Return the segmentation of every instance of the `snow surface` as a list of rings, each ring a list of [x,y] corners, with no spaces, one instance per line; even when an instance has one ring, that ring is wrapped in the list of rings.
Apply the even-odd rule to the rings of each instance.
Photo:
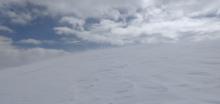
[[[220,47],[215,43],[209,43],[207,44],[164,44],[147,46],[149,45],[140,45],[121,48],[116,48],[90,51],[76,54],[26,66],[16,68],[1,70],[0,73],[0,104],[220,104]]]

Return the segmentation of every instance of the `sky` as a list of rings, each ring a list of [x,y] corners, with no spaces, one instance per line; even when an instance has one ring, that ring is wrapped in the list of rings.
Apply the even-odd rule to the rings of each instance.
[[[182,42],[199,42],[209,40],[215,40],[220,38],[220,7],[219,9],[220,0],[0,0],[0,69],[19,65],[34,61],[41,60],[64,55],[69,54],[72,52],[103,47],[114,46],[123,46],[135,44],[175,43]]]

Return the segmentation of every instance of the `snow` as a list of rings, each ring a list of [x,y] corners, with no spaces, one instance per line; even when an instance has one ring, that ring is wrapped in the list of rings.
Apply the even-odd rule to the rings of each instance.
[[[185,44],[171,44],[149,45],[140,45],[118,48],[96,50],[74,54],[55,59],[20,67],[2,70],[0,72],[0,103],[3,104],[220,104],[220,53],[220,47],[215,43],[208,43],[206,44],[193,43]]]

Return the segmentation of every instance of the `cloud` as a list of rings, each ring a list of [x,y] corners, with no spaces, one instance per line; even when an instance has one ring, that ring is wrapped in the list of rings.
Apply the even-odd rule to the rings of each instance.
[[[53,28],[58,38],[62,41],[64,41],[69,44],[74,44],[84,42],[91,42],[100,44],[123,45],[141,43],[159,43],[164,42],[193,41],[197,42],[199,41],[219,39],[220,37],[220,11],[219,7],[220,1],[218,0],[140,0],[65,0],[0,0],[0,16],[4,19],[0,21],[0,32],[16,32],[16,30],[12,30],[10,26],[26,25],[30,24],[35,20],[41,17],[47,16],[47,17],[59,22]],[[0,59],[6,59],[0,61],[0,69],[10,66],[20,65],[26,63],[49,58],[66,54],[69,54],[64,51],[55,49],[35,48],[22,49],[13,45],[15,42],[6,37],[0,36]],[[54,41],[42,40],[34,40],[36,39],[24,39],[18,42],[24,44],[38,45],[54,43]]]
[[[20,5],[25,4],[24,2],[28,2],[29,4],[38,5],[45,8],[38,11],[46,11],[51,17],[55,17],[59,19],[59,25],[54,27],[54,31],[60,36],[66,38],[77,38],[88,41],[98,43],[104,43],[116,45],[121,45],[139,43],[171,42],[175,42],[180,41],[186,39],[193,41],[218,38],[219,28],[220,11],[219,7],[220,1],[218,0],[184,0],[186,1],[178,0],[110,0],[82,0],[78,1],[74,0],[29,0],[1,0],[3,4],[15,2],[19,2]],[[32,10],[26,13],[20,12],[11,13],[12,16],[8,15],[11,19],[11,21],[16,21],[22,23],[22,21],[32,21],[35,13],[34,14]],[[14,20],[15,16],[17,18]]]
[[[144,0],[114,0],[108,1],[110,0],[82,0],[78,1],[74,0],[41,0],[35,1],[37,0],[0,0],[0,5],[4,6],[6,4],[15,4],[23,6],[27,6],[29,4],[37,5],[46,7],[48,12],[52,15],[74,15],[78,17],[84,18],[91,17],[102,17],[109,14],[117,14],[118,11],[114,11],[114,9],[120,9],[120,12],[128,12],[132,13],[136,11],[138,9],[143,9],[147,10],[149,12],[154,11],[159,8],[163,9],[164,11],[169,13],[174,16],[178,14],[179,15],[187,15],[198,14],[211,11],[218,11],[215,13],[219,14],[219,8],[218,8],[220,1],[218,0],[185,0],[186,1],[178,0]],[[154,10],[151,8],[155,8]]]
[[[36,19],[40,17],[47,16],[47,11],[46,13],[45,7],[43,7],[39,5],[33,4],[32,1],[24,0],[10,0],[6,1],[4,0],[0,0],[0,14],[3,18],[3,19],[7,20],[7,22],[20,25],[26,25],[30,23]]]
[[[35,62],[38,61],[42,61],[47,59],[56,57],[61,56],[69,53],[61,50],[52,49],[36,48],[32,48],[24,49],[18,48],[12,45],[13,43],[13,41],[9,38],[1,36],[0,37],[0,59],[4,59],[5,60],[0,60],[0,70],[4,69],[4,68],[16,66],[23,65],[29,63]]]
[[[106,13],[108,13],[109,9],[114,8],[122,8],[120,7],[132,9],[140,4],[139,3],[140,0],[135,1],[131,0],[82,0],[78,1],[74,0],[61,0],[63,1],[57,0],[40,0],[36,1],[32,0],[35,4],[43,5],[47,7],[50,13],[55,14],[67,15],[72,14],[77,15],[77,16],[86,18],[87,17],[100,17],[100,15],[102,15]]]
[[[210,3],[204,0],[200,1],[196,0],[188,0],[187,2],[179,0],[175,1],[167,0],[162,0],[164,1],[157,0],[153,2],[153,0],[135,1],[142,4],[136,5],[132,7],[124,7],[120,4],[119,8],[115,8],[111,4],[112,8],[108,8],[109,14],[116,14],[112,16],[110,15],[106,16],[105,12],[101,12],[97,11],[101,15],[94,17],[100,20],[98,23],[91,24],[85,23],[77,26],[81,29],[75,29],[77,28],[69,25],[63,26],[63,23],[61,21],[61,26],[54,28],[57,34],[69,37],[72,35],[76,36],[84,40],[100,43],[107,43],[115,45],[120,45],[138,43],[171,42],[175,42],[183,39],[181,38],[183,37],[192,41],[211,39],[219,38],[220,37],[216,34],[220,32],[219,12],[218,5],[215,4],[220,2],[216,0],[211,0],[214,1]],[[70,24],[74,25],[77,24],[69,20],[65,20]],[[90,15],[87,17],[82,17],[80,21],[87,20],[83,18],[87,18],[94,15]],[[76,16],[72,16],[72,18],[80,18]],[[62,20],[67,17],[64,17],[60,20]],[[211,13],[211,17],[209,17]]]
[[[0,32],[9,32],[10,33],[14,31],[8,27],[4,26],[1,26],[0,24]]]
[[[214,39],[214,37],[219,38],[217,34],[213,34],[214,32],[216,33],[220,33],[220,22],[214,21],[216,20],[202,19],[198,19],[200,20],[189,18],[182,18],[175,20],[144,22],[144,21],[143,17],[135,17],[135,19],[131,21],[123,23],[125,22],[122,21],[118,22],[112,20],[106,19],[101,20],[100,23],[93,24],[88,28],[87,26],[87,30],[82,26],[80,25],[76,25],[81,29],[77,29],[74,22],[73,26],[68,26],[56,27],[55,30],[58,34],[63,35],[69,37],[72,35],[76,36],[84,40],[86,40],[99,43],[109,43],[115,45],[121,45],[137,43],[141,43],[170,42],[174,42],[179,40],[183,37],[188,37],[186,38],[193,40],[191,41],[198,40],[198,39],[195,38],[199,38],[199,40],[203,39]],[[193,35],[187,35],[186,33],[191,34]],[[69,23],[72,24],[71,20]]]
[[[10,18],[12,23],[21,24],[26,24],[33,20],[33,18],[30,14],[26,13],[18,13],[10,11],[7,12],[7,17],[9,17]]]
[[[33,39],[23,39],[25,40],[20,40],[19,43],[24,44],[38,45],[44,44],[43,43],[43,42],[39,40]]]
[[[11,43],[12,45],[12,40],[6,37],[0,36],[0,46],[3,47],[1,46],[6,46],[6,47],[10,46]]]
[[[13,43],[21,44],[30,45],[40,46],[38,45],[43,45],[47,44],[45,45],[59,44],[59,41],[51,40],[39,40],[31,38],[27,38],[29,39],[24,39]]]

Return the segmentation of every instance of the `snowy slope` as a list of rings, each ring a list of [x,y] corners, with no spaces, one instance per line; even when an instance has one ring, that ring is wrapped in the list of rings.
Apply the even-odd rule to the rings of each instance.
[[[146,45],[133,46],[121,48],[117,48],[101,50],[97,50],[75,54],[52,60],[31,65],[10,69],[0,71],[0,104],[220,104],[220,47],[214,43],[208,43],[206,44],[173,44],[154,45],[150,46]]]

